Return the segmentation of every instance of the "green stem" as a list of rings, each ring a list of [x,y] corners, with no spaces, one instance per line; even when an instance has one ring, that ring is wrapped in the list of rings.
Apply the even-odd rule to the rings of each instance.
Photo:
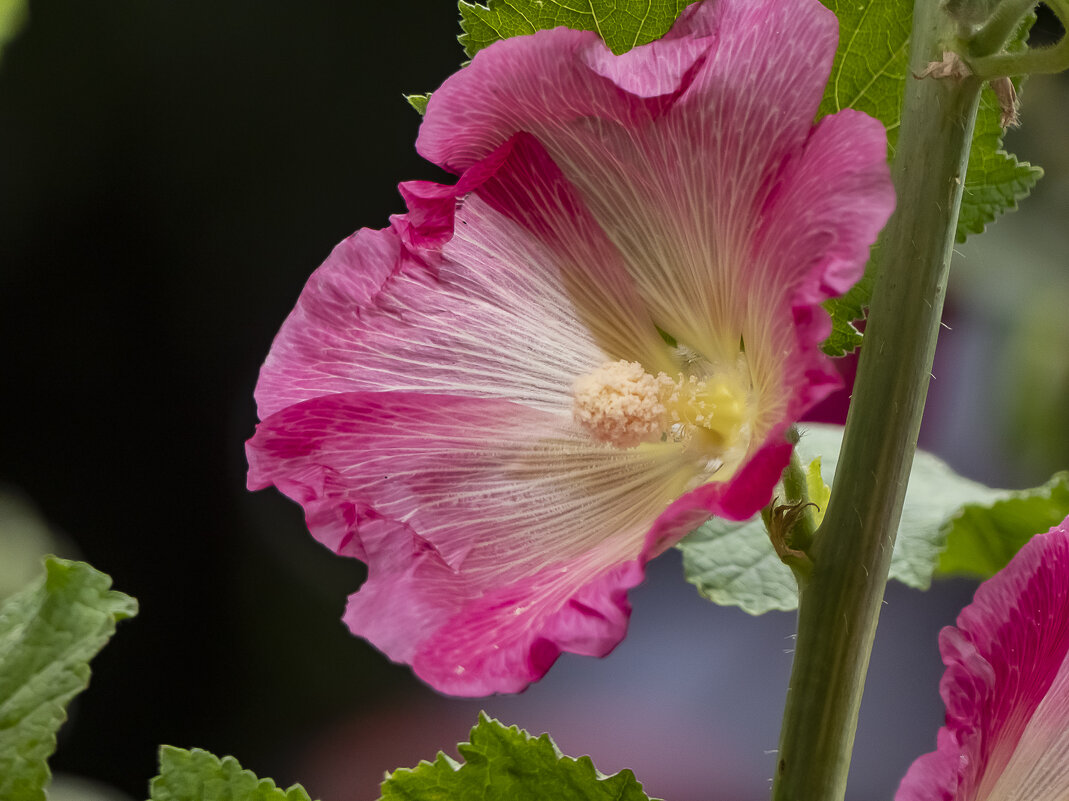
[[[977,57],[986,56],[1000,52],[1017,29],[1025,15],[1032,11],[1036,4],[1036,0],[1004,0],[997,7],[989,20],[978,31],[968,38],[968,53]]]
[[[986,80],[1029,74],[1050,74],[1069,69],[1069,35],[1063,34],[1062,38],[1053,46],[1038,48],[1028,48],[1020,52],[1000,53],[993,46],[998,37],[1005,33],[1005,21],[997,16],[969,42],[969,52],[977,55],[966,55],[965,60],[975,75]],[[1063,27],[1069,29],[1069,0],[1046,0],[1046,5],[1057,16]],[[1007,15],[1016,12],[1021,5],[1020,1],[1007,3]]]
[[[975,76],[961,81],[907,78],[900,138],[892,168],[898,206],[881,239],[882,267],[875,287],[843,445],[828,509],[810,552],[814,569],[800,601],[797,648],[788,695],[772,794],[774,801],[842,801],[844,794],[861,696],[919,428],[935,348],[973,126],[982,82]],[[941,0],[916,0],[912,38],[911,73],[920,74],[928,63],[940,60],[945,44],[953,38],[953,23],[940,11]]]

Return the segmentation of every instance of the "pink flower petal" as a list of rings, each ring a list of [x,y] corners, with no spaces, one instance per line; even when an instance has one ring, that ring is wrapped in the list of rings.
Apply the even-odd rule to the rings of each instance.
[[[518,130],[530,132],[545,146],[618,250],[656,324],[713,362],[731,364],[743,340],[763,398],[782,400],[759,410],[763,428],[797,415],[838,386],[838,376],[818,350],[831,325],[819,303],[860,279],[870,244],[894,207],[882,125],[863,115],[846,111],[811,129],[835,49],[838,22],[820,3],[786,3],[779,0],[720,0],[691,5],[666,39],[614,57],[593,34],[558,29],[492,45],[434,93],[418,142],[421,153],[450,170],[464,171]],[[806,388],[792,399],[783,387]]]
[[[569,418],[494,399],[470,399],[419,393],[348,393],[322,397],[284,409],[261,423],[247,447],[251,490],[273,484],[304,506],[311,533],[336,552],[366,560],[370,579],[351,599],[345,618],[353,632],[365,637],[395,660],[413,664],[417,673],[440,690],[464,696],[517,691],[541,676],[562,651],[604,656],[624,636],[629,611],[625,592],[643,579],[645,563],[715,513],[744,518],[766,502],[790,450],[770,448],[731,481],[702,487],[701,503],[679,497],[698,471],[692,457],[676,444],[657,444],[621,451],[587,442]]]
[[[958,617],[957,626],[944,628],[939,643],[946,669],[940,689],[947,707],[947,720],[938,737],[938,751],[920,757],[910,768],[896,795],[896,801],[1019,799],[1031,801],[1061,801],[1069,796],[1069,520],[1045,534],[1034,537],[1001,572],[980,586],[973,601]]]
[[[574,191],[538,144],[521,135],[477,165],[478,183],[464,177],[458,187],[480,187],[457,205],[456,188],[426,183],[405,185],[411,213],[395,219],[393,229],[359,232],[340,244],[311,278],[273,344],[255,391],[261,418],[310,398],[334,392],[416,390],[512,399],[544,408],[571,408],[573,380],[615,359],[636,360],[653,370],[673,370],[665,346],[619,260],[619,254],[575,197]],[[445,239],[440,249],[421,250],[418,245]]]
[[[839,384],[819,346],[828,322],[818,303],[859,277],[871,242],[893,205],[879,124],[850,113],[811,126],[834,50],[836,19],[815,0],[720,0],[692,5],[667,37],[617,58],[593,34],[557,29],[494,44],[433,94],[419,141],[421,152],[460,175],[455,186],[413,181],[400,187],[409,209],[382,232],[361,231],[341,244],[312,278],[272,347],[256,391],[262,423],[248,446],[251,489],[273,484],[303,505],[311,532],[335,551],[367,561],[370,579],[349,602],[347,624],[438,688],[458,694],[516,691],[541,675],[562,651],[604,655],[623,637],[629,610],[625,592],[642,579],[645,562],[712,515],[744,520],[766,504],[790,453],[782,433],[803,411]],[[571,419],[575,385],[608,363],[635,362],[671,385],[679,372],[695,382],[694,394],[665,399],[649,425],[663,426],[662,441],[625,448],[599,444]],[[626,393],[625,415],[648,400]]]
[[[762,219],[766,221],[756,239],[745,291],[759,298],[777,283],[787,291],[795,330],[797,355],[784,365],[783,383],[802,389],[792,397],[783,416],[795,420],[842,382],[835,365],[821,354],[819,346],[831,332],[830,320],[819,304],[846,291],[860,279],[871,246],[894,207],[895,199],[886,161],[886,134],[880,121],[848,109],[821,120],[800,151],[784,164],[776,190],[769,198]],[[775,352],[777,337],[770,325],[753,324],[747,337],[748,349],[759,355]],[[755,368],[756,375],[769,373]]]

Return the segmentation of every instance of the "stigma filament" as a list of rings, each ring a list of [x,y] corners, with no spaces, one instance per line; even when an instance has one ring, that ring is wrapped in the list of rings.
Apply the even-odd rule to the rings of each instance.
[[[684,441],[698,434],[703,444],[719,451],[733,448],[748,429],[749,415],[749,387],[737,373],[715,374],[706,378],[679,373],[674,379],[661,371],[655,376],[646,372],[640,363],[620,360],[608,363],[576,381],[574,390],[573,417],[595,440],[623,448],[630,448],[646,442]]]

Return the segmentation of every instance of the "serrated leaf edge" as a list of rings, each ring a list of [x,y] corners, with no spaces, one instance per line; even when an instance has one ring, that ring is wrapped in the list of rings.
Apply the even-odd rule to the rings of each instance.
[[[150,799],[156,799],[156,788],[167,786],[167,778],[164,774],[168,770],[180,772],[189,764],[199,760],[207,763],[220,774],[236,775],[255,782],[255,793],[281,793],[289,801],[310,801],[310,796],[302,785],[296,783],[285,789],[281,788],[271,778],[261,778],[250,769],[245,769],[235,757],[229,755],[220,757],[204,749],[198,748],[186,749],[169,745],[161,745],[158,752],[159,774],[150,781]]]

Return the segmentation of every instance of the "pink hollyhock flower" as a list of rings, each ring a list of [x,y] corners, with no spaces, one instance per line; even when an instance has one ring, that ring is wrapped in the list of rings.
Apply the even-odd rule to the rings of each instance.
[[[340,244],[311,279],[268,354],[256,391],[261,423],[248,445],[250,489],[273,485],[303,505],[312,534],[337,553],[367,561],[370,576],[344,612],[350,628],[442,691],[466,696],[520,690],[543,675],[562,651],[605,656],[624,636],[630,610],[626,593],[643,579],[645,563],[712,515],[745,520],[767,503],[789,455],[784,429],[838,384],[836,372],[818,348],[830,325],[819,303],[853,285],[893,204],[882,126],[850,110],[812,124],[836,47],[837,19],[815,0],[721,0],[691,6],[666,38],[615,57],[594,34],[561,28],[495,43],[433,93],[416,147],[425,157],[460,176],[455,187],[419,181],[400,185],[409,210],[382,231],[362,230]]]
[[[940,648],[946,668],[940,687],[947,709],[945,726],[939,730],[937,750],[916,759],[899,787],[895,801],[1065,801],[1069,796],[1069,519],[1047,533],[1033,538],[1004,569],[980,586],[973,601],[958,617],[956,627],[947,627],[940,634]]]

